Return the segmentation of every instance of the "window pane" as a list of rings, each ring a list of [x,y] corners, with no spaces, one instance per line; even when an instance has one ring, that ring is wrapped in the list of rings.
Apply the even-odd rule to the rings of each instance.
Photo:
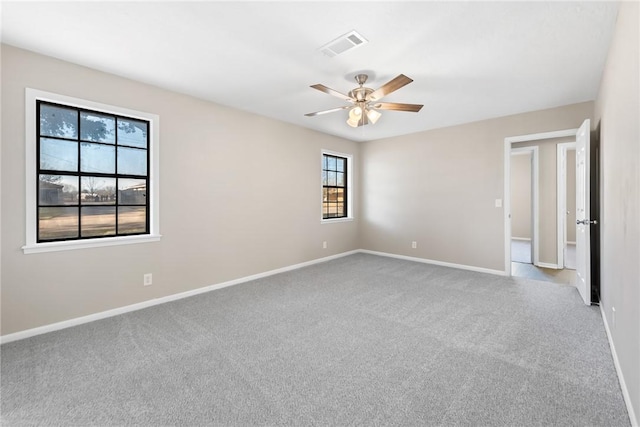
[[[115,188],[116,184],[115,178],[91,177],[81,177],[81,204],[85,205],[106,204],[115,204],[116,196]]]
[[[327,171],[323,171],[322,174],[322,184],[324,185],[328,185]]]
[[[338,216],[343,217],[341,216],[346,216],[346,212],[344,210],[344,204],[342,203],[338,203],[337,206],[337,212]]]
[[[344,200],[344,189],[336,189],[336,200],[340,202],[343,202]]]
[[[336,176],[336,172],[328,172],[328,185],[333,186],[335,186],[337,181]]]
[[[78,238],[78,207],[44,207],[39,209],[39,240],[63,239]]]
[[[146,233],[146,214],[145,207],[118,207],[118,234]]]
[[[61,171],[71,171],[76,172],[78,169],[78,143],[74,141],[49,139],[50,138],[40,138],[40,168],[45,169]]]
[[[330,156],[329,156],[327,160],[327,169],[330,170],[336,170],[336,157]]]
[[[338,158],[337,161],[337,171],[342,172],[346,171],[345,170],[345,159],[343,158]]]
[[[115,117],[106,115],[96,114],[97,113],[82,112],[80,116],[80,131],[81,139],[85,140],[110,143],[115,143]]]
[[[86,172],[111,173],[115,173],[115,147],[101,144],[81,143],[81,171]]]
[[[327,157],[328,157],[327,155],[323,155],[323,164],[322,168],[326,170],[327,168]]]
[[[40,116],[39,120],[40,124],[40,135],[47,136],[53,136],[76,139],[78,134],[77,126],[78,120],[78,110],[44,104],[40,103]]]
[[[148,123],[141,121],[129,119],[124,119],[118,118],[118,145],[125,145],[134,147],[147,148],[147,141]]]
[[[330,205],[329,203],[329,215],[333,217],[335,217],[337,213],[337,206],[335,203],[331,203]]]
[[[141,179],[119,179],[118,184],[118,202],[121,204],[125,204],[142,205],[146,204],[147,196],[146,185],[146,181]]]
[[[81,207],[81,237],[90,237],[115,235],[116,224],[115,223],[115,207],[103,206],[96,206],[92,207]]]
[[[337,184],[335,185],[343,187],[345,186],[344,175],[346,174],[338,172],[337,175]]]
[[[147,171],[147,150],[119,147],[118,148],[118,173],[122,174],[139,175],[146,175]]]
[[[73,205],[78,203],[78,177],[73,176],[55,175],[47,175],[41,174],[39,177],[39,196],[38,203],[41,205]]]
[[[329,188],[331,189],[328,189],[328,196],[327,200],[330,202],[336,202],[337,200],[337,189],[333,188]]]

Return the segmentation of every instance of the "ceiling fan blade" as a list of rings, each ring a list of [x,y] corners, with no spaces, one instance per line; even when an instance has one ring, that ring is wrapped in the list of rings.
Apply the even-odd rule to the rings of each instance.
[[[317,84],[309,86],[320,91],[331,95],[337,97],[346,101],[353,102],[352,98],[347,95],[340,92],[334,90],[324,85],[320,84]]]
[[[373,101],[380,99],[385,96],[391,93],[412,82],[412,79],[402,74],[400,74],[395,78],[388,82],[378,89],[373,92],[369,95],[369,99]]]
[[[417,104],[395,103],[376,103],[372,105],[375,109],[388,110],[404,111],[411,112],[419,112],[424,105]]]
[[[338,111],[347,109],[352,107],[350,104],[349,106],[345,106],[326,110],[315,112],[305,114],[305,116],[309,116],[309,117],[321,115]]]

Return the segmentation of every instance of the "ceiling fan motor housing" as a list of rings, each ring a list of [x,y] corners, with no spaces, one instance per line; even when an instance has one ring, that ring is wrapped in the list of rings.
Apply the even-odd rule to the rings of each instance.
[[[350,91],[348,95],[356,101],[358,102],[363,101],[368,101],[368,95],[372,93],[373,89],[365,87],[359,87]]]

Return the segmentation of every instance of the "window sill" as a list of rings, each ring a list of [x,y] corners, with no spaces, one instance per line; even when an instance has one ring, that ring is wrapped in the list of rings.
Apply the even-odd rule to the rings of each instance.
[[[162,235],[137,235],[135,236],[124,236],[108,238],[54,242],[29,244],[22,247],[24,254],[61,251],[102,247],[131,244],[146,243],[160,241]]]
[[[344,218],[337,218],[325,219],[321,219],[321,224],[335,223],[340,222],[349,222],[353,221],[354,218],[350,217],[346,217]]]

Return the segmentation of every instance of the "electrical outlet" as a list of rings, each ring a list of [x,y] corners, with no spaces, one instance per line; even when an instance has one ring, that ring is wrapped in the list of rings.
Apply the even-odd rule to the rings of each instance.
[[[411,247],[414,249],[418,248],[417,247],[417,243],[416,241],[412,241],[412,243]]]
[[[144,274],[143,279],[143,285],[146,286],[152,285],[152,274],[150,273],[146,273],[148,274]]]
[[[322,245],[323,249],[325,249],[329,246],[327,246],[327,241],[323,241]]]

